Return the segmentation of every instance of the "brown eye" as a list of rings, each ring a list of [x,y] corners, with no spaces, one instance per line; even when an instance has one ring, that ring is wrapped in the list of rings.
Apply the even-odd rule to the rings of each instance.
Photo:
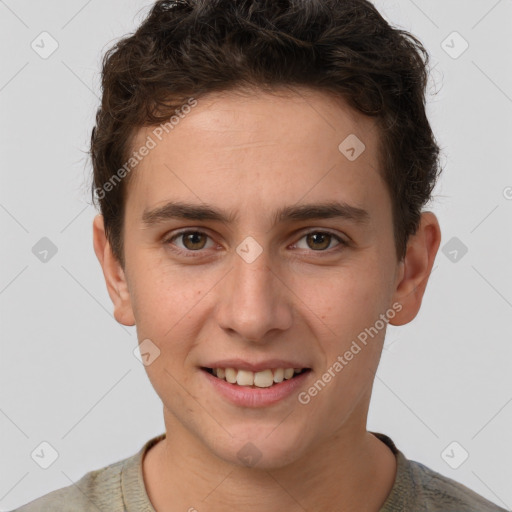
[[[306,240],[306,247],[300,247],[300,244],[296,244],[301,248],[310,249],[316,252],[326,252],[326,250],[330,248],[333,239],[338,242],[336,245],[346,246],[347,244],[344,240],[337,236],[331,233],[322,231],[313,231],[306,234],[301,238]]]
[[[200,231],[192,231],[183,231],[172,236],[165,240],[164,243],[166,244],[175,246],[175,250],[182,253],[191,252],[198,252],[205,248],[208,240],[210,238],[207,234]],[[175,239],[181,242],[180,244],[174,243]]]
[[[325,233],[313,233],[307,235],[308,245],[313,249],[326,249],[330,244],[331,239],[332,235]]]
[[[191,250],[196,250],[203,249],[206,243],[207,236],[203,233],[199,232],[187,232],[179,235],[186,249]]]

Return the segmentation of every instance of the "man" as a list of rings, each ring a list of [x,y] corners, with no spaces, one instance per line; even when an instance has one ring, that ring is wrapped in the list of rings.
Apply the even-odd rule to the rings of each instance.
[[[441,240],[440,228],[434,213],[423,211],[439,174],[439,150],[425,114],[424,101],[428,57],[416,38],[391,27],[367,0],[186,0],[157,2],[135,34],[120,41],[106,54],[103,70],[103,98],[91,139],[95,197],[102,211],[94,220],[94,247],[104,273],[117,322],[136,326],[146,373],[163,404],[166,433],[148,441],[136,455],[85,475],[79,482],[26,505],[20,511],[46,510],[267,511],[503,511],[462,485],[406,458],[387,436],[365,429],[371,393],[388,323],[404,326],[417,315]]]

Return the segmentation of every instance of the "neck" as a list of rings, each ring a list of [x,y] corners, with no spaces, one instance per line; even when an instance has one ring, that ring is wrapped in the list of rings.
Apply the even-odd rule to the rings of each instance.
[[[388,447],[364,428],[344,427],[329,438],[311,447],[309,451],[286,466],[268,470],[232,464],[216,456],[174,418],[166,416],[166,430],[169,435],[147,452],[143,462],[144,479],[149,497],[157,512],[191,511],[206,512],[222,511],[231,506],[233,510],[277,512],[284,510],[294,511],[335,509],[341,512],[361,511],[378,512],[392,488],[396,473],[396,458]]]

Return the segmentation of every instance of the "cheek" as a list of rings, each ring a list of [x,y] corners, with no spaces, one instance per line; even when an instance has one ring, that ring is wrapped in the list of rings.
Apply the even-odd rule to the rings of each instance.
[[[151,338],[158,344],[164,347],[177,338],[186,339],[183,331],[187,326],[191,327],[190,320],[198,312],[197,307],[205,293],[210,287],[201,278],[193,277],[186,271],[175,267],[171,269],[165,262],[140,262],[139,266],[132,266],[132,276],[136,277],[130,281],[130,296],[135,317],[139,339]]]
[[[335,269],[312,286],[312,282],[308,282],[307,288],[300,291],[301,295],[314,311],[319,313],[320,318],[347,326],[358,323],[358,320],[365,320],[379,314],[380,309],[386,304],[388,286],[381,280],[384,270],[379,268],[377,263],[366,260],[358,264],[350,267]]]
[[[309,295],[306,303],[316,314],[317,333],[322,342],[323,350],[331,364],[337,356],[349,349],[353,341],[360,340],[369,342],[367,346],[357,355],[357,359],[373,361],[378,354],[379,341],[383,339],[385,331],[379,316],[385,313],[389,307],[390,292],[389,285],[381,279],[385,273],[385,269],[380,268],[378,262],[373,261],[356,268],[338,270],[332,274],[322,287],[318,287],[315,293]],[[377,334],[374,327],[378,321]]]
[[[196,281],[187,275],[187,270],[170,264],[169,259],[163,250],[152,248],[137,252],[131,262],[132,290],[139,307],[140,311],[151,314],[157,310],[164,310],[169,309],[173,311],[185,301],[189,301]],[[182,301],[178,300],[181,296]]]

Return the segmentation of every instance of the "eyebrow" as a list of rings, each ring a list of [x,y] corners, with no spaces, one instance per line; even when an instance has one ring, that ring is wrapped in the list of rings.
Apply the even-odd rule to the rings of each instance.
[[[343,202],[332,201],[327,203],[295,205],[283,207],[276,211],[273,216],[273,224],[316,219],[324,219],[339,218],[358,224],[368,224],[370,216],[366,210]],[[209,204],[196,204],[171,201],[154,209],[147,209],[143,212],[142,221],[146,227],[154,226],[169,220],[182,219],[197,221],[218,221],[224,223],[231,223],[237,220],[237,214],[223,211]]]

